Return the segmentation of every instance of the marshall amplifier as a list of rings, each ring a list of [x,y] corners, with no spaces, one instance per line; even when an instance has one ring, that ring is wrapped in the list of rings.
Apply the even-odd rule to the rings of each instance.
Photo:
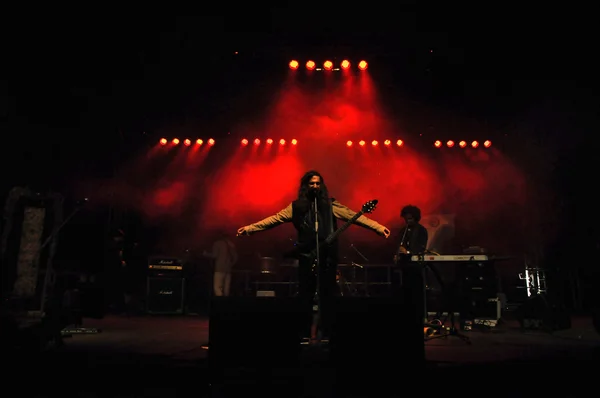
[[[147,279],[147,301],[146,305],[147,313],[152,314],[182,314],[184,311],[184,289],[185,279],[181,277],[171,276],[149,276]]]
[[[183,266],[183,262],[180,258],[161,256],[156,256],[148,258],[148,271],[150,276],[154,276],[159,277],[164,276],[171,277],[175,276],[180,277],[182,276]]]

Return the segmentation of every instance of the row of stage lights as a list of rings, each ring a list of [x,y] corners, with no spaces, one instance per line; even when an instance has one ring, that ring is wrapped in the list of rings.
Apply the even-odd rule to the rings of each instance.
[[[178,138],[174,138],[170,141],[172,145],[179,145],[182,141]],[[161,138],[158,144],[165,146],[170,142],[165,138]],[[186,146],[192,146],[192,140],[188,139],[184,139],[182,143]],[[204,144],[204,141],[201,139],[197,139],[194,144],[199,146]],[[211,138],[207,140],[207,144],[211,146],[215,144],[215,140]],[[245,146],[250,143],[248,139],[242,139],[241,144]],[[261,145],[261,140],[257,138],[252,142],[256,145]],[[274,143],[273,139],[270,138],[264,141],[269,145]],[[286,139],[280,139],[279,142],[280,145],[286,145]],[[297,139],[293,139],[289,142],[293,145],[297,145]]]
[[[479,148],[479,141],[472,141],[469,145],[466,141],[462,140],[457,143],[460,148],[465,148],[470,145],[473,148]],[[440,148],[444,146],[443,142],[437,139],[434,143],[435,148]],[[451,148],[457,144],[452,140],[448,140],[445,144],[446,147]],[[489,140],[483,141],[483,147],[488,148],[492,146],[492,142]],[[401,147],[404,145],[404,141],[400,140],[396,140],[396,146]],[[386,146],[391,146],[392,142],[391,140],[386,140],[382,142]],[[370,142],[372,146],[378,146],[380,141],[374,140]],[[367,145],[366,141],[362,140],[357,143],[361,147]],[[350,140],[346,142],[346,146],[351,147],[354,145],[354,142]]]
[[[457,145],[461,148],[465,148],[468,146],[475,148],[479,148],[479,141],[473,141],[468,144],[466,141],[462,140]],[[450,140],[445,143],[445,147],[452,148],[457,144],[454,141]],[[443,142],[438,140],[433,143],[436,148],[440,148],[444,146]],[[489,140],[483,141],[483,146],[487,148],[491,147],[493,143]],[[392,146],[392,141],[388,139],[383,141],[383,146]],[[395,142],[396,146],[401,147],[404,145],[404,141],[399,139]],[[363,147],[368,144],[364,139],[357,142],[359,146]],[[244,146],[248,145],[251,142],[247,139],[242,139],[240,143]],[[257,138],[253,140],[253,144],[257,146],[261,144],[261,140]],[[371,141],[371,146],[378,146],[380,142],[376,140]],[[279,139],[279,145],[286,145],[286,139]],[[350,140],[346,142],[346,146],[351,147],[355,144]],[[269,145],[273,144],[274,140],[269,138],[265,142]],[[295,145],[297,144],[297,139],[292,139],[290,144]]]
[[[480,144],[476,140],[469,143],[463,140],[460,141],[456,144],[454,140],[449,140],[444,144],[441,140],[437,140],[433,143],[436,148],[440,148],[444,146],[451,148],[457,145],[461,148],[465,148],[469,146],[473,148],[478,148]],[[483,146],[487,148],[491,147],[493,143],[489,140],[483,141]],[[186,146],[192,146],[192,140],[188,139],[184,139],[182,143]],[[182,142],[177,138],[175,138],[171,140],[171,145],[178,145]],[[159,144],[165,146],[170,142],[165,138],[161,138]],[[399,139],[395,142],[396,146],[401,147],[404,145],[404,141]],[[260,145],[262,141],[258,137],[252,141],[256,146]],[[241,140],[241,145],[246,146],[251,142],[245,138]],[[383,141],[384,146],[392,146],[392,141],[388,139]],[[194,144],[199,146],[204,144],[203,139],[197,139]],[[211,146],[215,144],[215,140],[211,138],[207,140],[207,144]],[[265,140],[266,144],[271,145],[275,142],[273,139],[269,138]],[[365,140],[358,141],[358,145],[362,147],[368,144]],[[278,144],[282,146],[287,144],[286,139],[280,139]],[[346,147],[352,147],[355,143],[350,140],[346,142]],[[380,141],[374,140],[370,142],[372,146],[378,146]],[[297,145],[298,141],[293,139],[289,142],[293,145]]]
[[[181,142],[179,138],[174,138],[170,141],[172,145],[179,145]],[[160,145],[164,146],[168,144],[170,142],[165,138],[161,138],[159,142]],[[188,139],[184,139],[182,143],[186,146],[191,146],[192,144],[192,140]],[[200,139],[196,139],[194,143],[199,146],[204,144],[204,140]],[[206,141],[207,144],[211,146],[215,144],[215,140],[211,138]]]
[[[330,71],[332,70],[336,71],[339,70],[349,70],[353,64],[348,60],[342,60],[337,67],[332,61],[328,60],[324,61],[321,67],[317,66],[316,62],[312,60],[308,60],[305,64],[305,68],[310,71],[315,70],[319,71],[322,70]],[[290,69],[295,70],[299,69],[300,65],[299,61],[295,60],[291,60],[288,65]],[[365,60],[361,60],[357,65],[359,70],[363,71],[368,68],[368,64]]]

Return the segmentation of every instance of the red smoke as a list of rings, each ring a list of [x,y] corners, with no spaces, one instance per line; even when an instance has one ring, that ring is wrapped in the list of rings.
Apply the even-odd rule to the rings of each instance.
[[[217,227],[224,227],[234,233],[237,228],[275,213],[295,199],[300,178],[305,171],[316,170],[322,173],[332,196],[357,211],[366,200],[379,199],[379,206],[370,217],[391,228],[394,235],[400,223],[399,213],[402,206],[410,203],[420,207],[424,215],[437,212],[457,214],[458,222],[482,227],[486,221],[506,212],[519,217],[526,212],[528,194],[523,173],[514,166],[509,159],[493,149],[464,150],[457,147],[436,149],[428,142],[423,146],[415,145],[420,139],[415,135],[408,136],[386,116],[377,99],[375,86],[366,78],[350,79],[340,84],[327,83],[327,89],[316,89],[289,82],[275,97],[275,101],[269,110],[242,125],[237,125],[232,136],[218,139],[214,148],[203,147],[198,153],[191,154],[192,149],[181,146],[173,149],[159,148],[158,152],[177,151],[135,160],[104,188],[122,206],[139,209],[150,223],[159,220],[168,225],[165,238],[174,241],[201,242],[208,230]],[[353,227],[347,233],[347,239],[366,239],[381,242],[376,235]],[[280,233],[268,233],[251,238],[254,246],[267,239],[270,244],[282,237]],[[383,141],[389,138],[394,143],[399,137],[406,143],[404,147],[384,146]],[[345,141],[367,140],[365,147],[346,147]],[[247,138],[250,142],[245,148],[240,145],[241,138]],[[263,141],[259,147],[252,145],[255,137]],[[275,140],[271,147],[264,145],[267,138]],[[286,139],[286,144],[282,149],[278,143],[280,138]],[[289,144],[292,138],[299,140],[296,148]],[[373,139],[380,141],[376,148],[370,144]]]

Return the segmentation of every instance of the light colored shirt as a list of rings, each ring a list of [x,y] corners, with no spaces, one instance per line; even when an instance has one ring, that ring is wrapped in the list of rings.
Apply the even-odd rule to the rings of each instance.
[[[247,231],[249,234],[269,229],[286,222],[292,222],[293,208],[291,202],[288,206],[276,214],[250,225]],[[357,213],[335,200],[332,203],[332,209],[334,217],[343,221],[349,221]],[[362,215],[355,221],[355,224],[365,228],[370,229],[377,233],[382,234],[385,227],[373,220],[372,220]]]
[[[235,246],[229,239],[217,240],[219,241],[214,242],[212,249],[211,256],[215,262],[215,272],[230,272],[235,264],[238,260],[238,255]]]

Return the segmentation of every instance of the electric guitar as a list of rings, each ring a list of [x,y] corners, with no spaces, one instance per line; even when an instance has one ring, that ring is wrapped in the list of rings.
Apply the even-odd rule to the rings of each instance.
[[[364,214],[372,213],[375,209],[378,203],[378,200],[370,200],[363,205],[360,211],[355,214],[355,215],[339,228],[332,233],[324,240],[319,242],[319,246],[321,247],[330,245],[334,240],[352,224],[360,217]],[[317,259],[317,250],[315,246],[310,252],[306,253],[306,249],[310,246],[314,246],[314,243],[302,245],[300,244],[296,244],[296,251],[299,257],[309,258],[314,265]]]

